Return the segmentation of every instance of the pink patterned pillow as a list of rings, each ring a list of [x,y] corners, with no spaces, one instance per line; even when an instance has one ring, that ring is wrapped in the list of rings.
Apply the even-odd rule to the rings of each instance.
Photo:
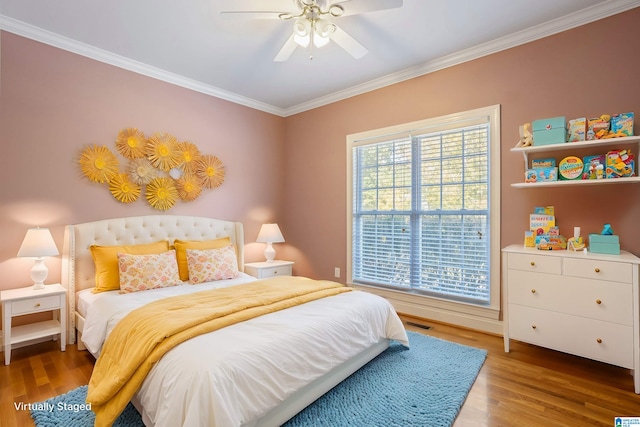
[[[236,255],[233,246],[229,245],[218,249],[206,249],[202,250],[190,249],[186,249],[187,257],[187,261],[190,283],[195,284],[212,281],[236,278],[239,274]]]
[[[120,293],[127,293],[172,286],[181,284],[176,257],[175,250],[170,250],[159,254],[137,255],[119,253],[118,258],[120,285]]]

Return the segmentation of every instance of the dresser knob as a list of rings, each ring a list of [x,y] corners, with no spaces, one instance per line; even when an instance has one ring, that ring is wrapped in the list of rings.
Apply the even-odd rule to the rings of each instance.
[[[535,266],[535,262],[533,261],[531,261],[530,264],[531,266]]]
[[[601,344],[602,343],[602,339],[600,338],[598,338],[596,339],[597,343]]]
[[[277,269],[276,271],[275,269],[274,274],[277,275],[278,273]]]
[[[597,273],[601,272],[600,271],[600,269],[599,268],[595,268],[594,272],[595,271]]]
[[[602,302],[600,299],[596,299],[596,304],[600,305]]]
[[[536,289],[531,289],[531,293],[534,294],[536,293]]]
[[[536,329],[537,327],[534,323],[532,326],[532,329]]]
[[[40,303],[36,303],[35,305],[36,309],[38,307],[40,307]]]

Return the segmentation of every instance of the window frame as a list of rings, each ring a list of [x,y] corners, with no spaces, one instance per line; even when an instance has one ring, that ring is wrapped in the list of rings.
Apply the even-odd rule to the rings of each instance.
[[[418,304],[445,310],[453,310],[472,315],[494,319],[499,319],[500,307],[500,164],[500,104],[398,125],[347,135],[346,139],[347,171],[347,258],[346,278],[347,283],[354,286],[374,289],[386,294],[400,294],[402,300],[415,299]],[[489,132],[490,138],[488,150],[489,197],[488,216],[490,232],[489,267],[490,300],[488,304],[478,304],[403,290],[353,283],[353,210],[354,204],[353,177],[353,147],[385,141],[419,132],[426,133],[438,132],[461,128],[480,122],[489,118]]]

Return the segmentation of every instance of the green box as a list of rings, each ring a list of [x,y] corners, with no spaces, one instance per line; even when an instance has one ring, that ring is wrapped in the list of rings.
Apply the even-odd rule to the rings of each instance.
[[[619,236],[617,235],[609,235],[593,234],[589,234],[589,242],[592,243],[598,243],[615,244],[619,244]]]
[[[545,145],[560,144],[566,142],[566,122],[565,117],[554,117],[532,121],[533,139],[533,146]]]
[[[619,255],[620,253],[620,245],[616,243],[605,243],[591,242],[589,248],[592,253],[608,254]]]

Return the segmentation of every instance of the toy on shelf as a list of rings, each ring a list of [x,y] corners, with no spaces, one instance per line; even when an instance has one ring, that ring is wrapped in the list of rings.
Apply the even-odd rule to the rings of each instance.
[[[580,251],[584,250],[586,246],[583,239],[580,235],[580,227],[574,227],[574,236],[568,240],[567,247],[568,250],[575,251]]]
[[[589,250],[594,253],[611,254],[617,255],[620,254],[620,249],[619,236],[615,235],[610,224],[606,223],[603,227],[601,234],[589,234]]]
[[[634,156],[630,150],[612,150],[607,153],[606,158],[606,178],[613,178],[630,177],[635,175],[634,170],[635,165]]]
[[[533,145],[533,137],[531,123],[525,123],[519,127],[519,131],[520,139],[516,146],[517,147],[525,147]]]

